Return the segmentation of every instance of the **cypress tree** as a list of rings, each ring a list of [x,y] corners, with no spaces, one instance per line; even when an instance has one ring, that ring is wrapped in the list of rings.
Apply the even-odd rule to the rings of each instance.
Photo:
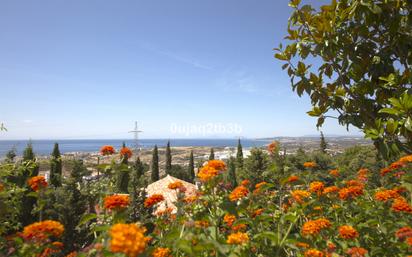
[[[23,161],[34,161],[35,159],[35,155],[33,150],[31,141],[29,141],[26,148],[25,149],[23,153]]]
[[[54,147],[53,151],[51,155],[50,164],[50,183],[56,187],[61,186],[62,166],[61,154],[60,153],[58,144],[57,141],[54,145]]]
[[[261,149],[255,148],[251,150],[251,154],[247,159],[245,163],[245,168],[247,173],[247,178],[251,181],[252,185],[254,185],[264,180],[263,173],[268,169],[269,165],[268,156]]]
[[[121,157],[121,163],[119,166],[117,173],[117,179],[116,184],[118,194],[119,193],[128,193],[128,188],[130,176],[130,172],[128,164],[128,160],[129,156],[126,154],[122,156]],[[122,147],[122,149],[126,148],[126,144],[123,140]]]
[[[193,183],[195,178],[194,165],[194,160],[193,149],[190,153],[188,169],[188,173],[190,177],[192,183]]]
[[[228,165],[228,179],[233,188],[238,186],[237,185],[236,170],[236,159],[232,157],[230,157]]]
[[[327,145],[327,144],[326,140],[322,131],[320,133],[320,149],[322,153],[326,153]]]
[[[153,151],[152,155],[151,170],[151,181],[152,183],[159,180],[159,162],[158,153],[158,149],[157,145],[155,145]]]
[[[244,160],[243,159],[243,151],[240,139],[238,139],[237,151],[236,158],[236,164],[237,168],[238,168],[242,169],[243,167]]]
[[[211,149],[209,157],[209,160],[214,160],[215,158],[214,150],[212,147]]]
[[[135,179],[139,180],[144,174],[144,166],[139,157],[137,157],[137,158],[134,165],[133,166],[134,174],[133,179]]]
[[[170,145],[170,141],[168,141],[166,148],[166,154],[165,152],[166,157],[165,166],[165,172],[166,174],[170,174],[170,172],[172,168],[172,158]]]
[[[59,206],[62,209],[58,212],[60,216],[59,219],[64,226],[65,230],[63,236],[63,242],[66,248],[67,247],[66,251],[68,252],[80,249],[87,237],[87,231],[77,229],[77,227],[83,215],[86,213],[88,205],[87,199],[81,192],[78,185],[82,186],[83,182],[82,178],[86,171],[82,161],[76,160],[74,163],[70,176],[67,183],[63,188],[63,192],[61,200],[63,204]]]

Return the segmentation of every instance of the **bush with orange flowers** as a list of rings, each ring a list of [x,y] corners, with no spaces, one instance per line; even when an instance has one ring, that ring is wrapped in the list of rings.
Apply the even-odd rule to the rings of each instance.
[[[35,176],[31,178],[27,182],[29,186],[30,186],[33,191],[37,191],[42,188],[44,188],[48,186],[48,184],[44,176]]]
[[[130,201],[129,197],[128,195],[120,194],[116,194],[114,195],[106,196],[104,199],[104,208],[110,210],[120,210],[125,208],[129,205]]]
[[[219,175],[219,171],[214,168],[210,166],[206,165],[207,166],[202,167],[198,173],[197,175],[202,182],[207,182],[209,181],[218,175]]]
[[[310,183],[310,192],[317,193],[317,194],[321,194],[324,188],[325,187],[323,182],[317,181]]]
[[[100,154],[104,156],[108,155],[112,155],[113,154],[116,152],[113,146],[107,145],[103,145],[105,146],[102,146],[100,150]]]
[[[126,147],[122,147],[120,151],[120,156],[123,158],[131,159],[129,158],[131,158],[133,154],[130,148]]]

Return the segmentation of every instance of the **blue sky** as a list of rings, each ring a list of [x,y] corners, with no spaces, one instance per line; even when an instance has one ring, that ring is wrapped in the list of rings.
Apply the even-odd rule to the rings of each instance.
[[[163,1],[153,0],[89,1],[38,0],[34,1],[4,0],[0,3],[0,122],[4,122],[9,132],[0,132],[0,139],[15,139],[126,138],[136,119],[144,131],[142,138],[225,137],[237,137],[298,136],[318,133],[315,119],[307,116],[310,105],[307,95],[299,99],[291,89],[289,79],[281,68],[281,63],[273,58],[273,49],[282,41],[291,10],[287,5],[288,1],[266,0],[183,0]],[[347,134],[346,130],[331,119],[322,130],[327,134]],[[211,124],[221,126],[221,130],[211,129]],[[176,126],[185,133],[175,133]],[[360,134],[354,128],[350,134]],[[198,131],[207,128],[206,134]],[[233,132],[233,126],[240,128]]]

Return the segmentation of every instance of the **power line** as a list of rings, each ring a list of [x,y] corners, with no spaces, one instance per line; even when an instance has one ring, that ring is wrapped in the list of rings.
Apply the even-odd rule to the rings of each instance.
[[[129,131],[129,133],[133,133],[134,134],[135,148],[136,154],[138,157],[139,149],[138,134],[144,131],[138,130],[138,125],[137,121],[135,121],[135,125],[134,130]]]

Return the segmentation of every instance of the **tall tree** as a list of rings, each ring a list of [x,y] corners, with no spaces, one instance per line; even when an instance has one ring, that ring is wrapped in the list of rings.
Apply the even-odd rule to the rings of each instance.
[[[165,172],[166,174],[170,174],[170,172],[172,168],[172,158],[170,145],[170,141],[167,142],[167,143],[165,155]]]
[[[310,97],[313,108],[308,114],[317,118],[317,127],[321,126],[327,117],[334,117],[342,125],[352,125],[362,130],[368,138],[372,139],[382,155],[386,158],[396,156],[401,150],[412,154],[412,121],[410,116],[412,108],[412,72],[412,43],[411,22],[412,2],[407,0],[369,1],[361,3],[357,0],[333,1],[319,8],[314,8],[310,5],[300,4],[301,0],[292,0],[289,5],[294,9],[288,23],[288,46],[278,48],[275,57],[285,62],[282,68],[286,70],[291,79],[293,89],[300,96],[306,92]]]
[[[240,138],[238,140],[237,150],[236,159],[236,164],[237,168],[242,169],[243,167],[244,160],[243,159],[243,151]]]
[[[117,179],[116,184],[117,190],[119,193],[123,193],[127,194],[128,192],[128,187],[130,176],[130,171],[128,163],[128,161],[132,154],[129,148],[127,148],[125,142],[123,142],[122,147],[120,152],[121,158],[121,163],[118,167],[117,174]]]
[[[267,154],[262,151],[262,150],[258,148],[255,148],[251,150],[251,154],[247,159],[245,163],[245,168],[247,173],[245,174],[247,179],[249,179],[253,185],[257,183],[261,182],[265,179],[264,174],[265,170],[266,172],[269,166],[269,163]]]
[[[35,155],[33,150],[32,143],[33,142],[29,141],[24,151],[23,152],[23,161],[34,161],[35,159]]]
[[[62,168],[62,163],[61,154],[59,150],[59,146],[57,142],[54,144],[54,148],[50,159],[50,183],[56,187],[57,187],[61,186]]]
[[[144,174],[144,166],[142,162],[139,157],[137,157],[135,162],[133,166],[134,174],[133,178],[136,178],[138,181]]]
[[[215,149],[211,148],[209,158],[209,160],[214,160],[215,158],[214,150]]]
[[[193,183],[195,178],[194,163],[194,159],[193,150],[191,150],[189,159],[188,172],[189,176],[190,174],[191,182]]]
[[[326,152],[327,147],[327,143],[323,133],[321,130],[320,135],[320,150],[322,153],[326,153],[327,151]]]
[[[158,149],[157,145],[155,145],[153,151],[152,155],[151,168],[151,181],[152,183],[159,180],[159,162],[158,153]]]
[[[63,236],[63,242],[67,252],[77,250],[81,248],[88,234],[84,229],[77,229],[82,216],[86,213],[88,206],[88,202],[86,196],[81,193],[81,187],[83,187],[83,181],[82,177],[87,173],[87,171],[83,164],[83,162],[79,160],[75,160],[71,173],[66,185],[63,188],[60,200],[62,204],[58,206],[59,210],[58,212],[60,220],[64,226],[65,230]]]
[[[236,170],[236,164],[237,162],[235,158],[234,157],[230,157],[228,164],[228,180],[230,184],[231,184],[233,188],[237,186],[238,185],[237,181]]]

